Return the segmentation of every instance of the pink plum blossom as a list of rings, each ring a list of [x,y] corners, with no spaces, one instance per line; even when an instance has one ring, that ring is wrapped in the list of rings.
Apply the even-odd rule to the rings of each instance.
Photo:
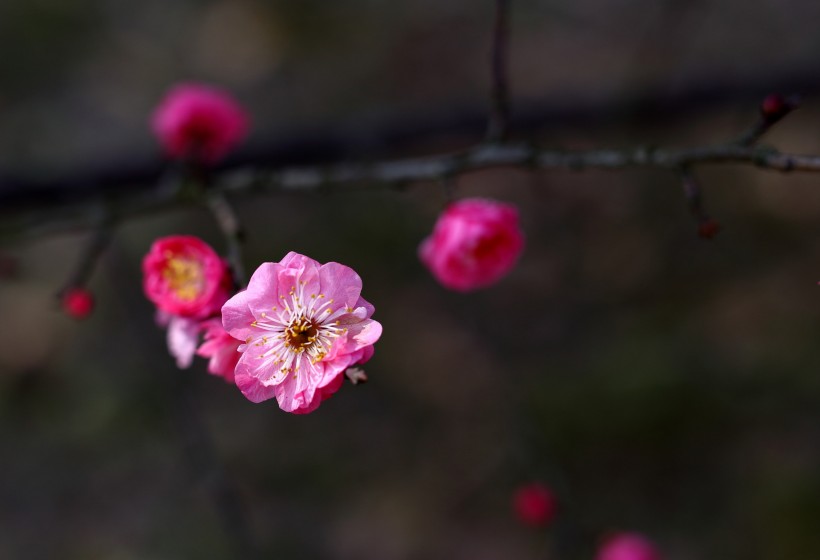
[[[611,535],[605,540],[599,548],[596,556],[596,560],[660,560],[661,557],[652,542],[644,536],[637,533],[624,532]]]
[[[223,325],[228,334],[244,342],[238,347],[242,354],[235,370],[235,382],[244,395],[253,402],[259,402],[275,397],[283,410],[296,413],[311,412],[338,390],[343,381],[345,370],[352,365],[366,362],[373,354],[373,345],[381,336],[382,326],[371,318],[375,308],[360,296],[362,281],[358,274],[348,267],[334,262],[322,264],[301,254],[291,252],[278,263],[263,263],[253,274],[246,290],[233,296],[222,308]]]
[[[516,262],[524,247],[524,236],[519,226],[517,209],[512,205],[484,199],[464,199],[450,204],[439,218],[431,235],[423,241],[419,249],[419,257],[441,284],[450,289],[465,292],[492,285],[509,272]]]
[[[205,332],[203,344],[197,349],[196,354],[209,359],[208,371],[213,374],[221,376],[228,382],[234,382],[234,371],[240,356],[238,348],[241,342],[228,334],[223,327],[221,319],[215,318],[200,323]]]
[[[229,270],[224,260],[217,255],[210,246],[195,236],[168,236],[155,241],[142,263],[144,277],[143,285],[146,296],[162,311],[168,314],[187,318],[204,319],[217,313],[229,296],[232,282]]]
[[[541,527],[549,525],[554,518],[557,510],[557,500],[552,491],[542,483],[535,482],[517,488],[513,496],[513,510],[517,517],[523,524],[535,527]]]
[[[178,159],[191,158],[199,163],[212,164],[220,160],[245,137],[248,127],[248,119],[244,110],[230,95],[216,88],[202,84],[184,83],[172,88],[154,111],[151,121],[152,128],[167,154],[171,157]]]

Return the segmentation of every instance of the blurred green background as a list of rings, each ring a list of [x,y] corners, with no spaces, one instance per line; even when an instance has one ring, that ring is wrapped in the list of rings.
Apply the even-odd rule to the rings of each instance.
[[[519,266],[499,285],[468,296],[447,292],[433,281],[414,256],[445,200],[440,186],[240,199],[235,204],[249,235],[245,262],[250,269],[295,249],[320,261],[336,260],[357,269],[384,329],[365,387],[346,386],[315,413],[302,418],[281,412],[275,402],[253,405],[197,362],[188,372],[176,369],[141,291],[140,261],[155,237],[177,233],[198,234],[222,252],[226,246],[206,209],[191,208],[122,223],[90,281],[99,308],[81,324],[62,316],[53,295],[69,276],[89,235],[82,233],[2,243],[0,253],[0,558],[233,559],[238,553],[210,499],[214,473],[190,458],[180,391],[194,404],[229,477],[245,503],[251,536],[265,557],[368,559],[592,558],[596,543],[608,530],[629,529],[648,533],[669,560],[716,558],[815,560],[820,557],[820,269],[820,184],[813,174],[780,175],[739,166],[698,168],[710,212],[726,229],[711,243],[696,238],[677,177],[660,172],[540,172],[495,169],[458,178],[457,196],[491,196],[518,204],[529,243]],[[182,79],[212,82],[233,91],[254,117],[247,149],[257,153],[296,134],[321,140],[326,131],[344,131],[359,157],[433,153],[475,144],[482,130],[445,127],[397,146],[369,143],[369,131],[397,122],[485,109],[493,2],[263,1],[4,0],[0,5],[0,174],[51,179],[108,162],[158,160],[146,117],[169,86]],[[513,1],[511,81],[521,127],[532,108],[581,107],[575,116],[526,128],[541,145],[573,148],[703,144],[730,139],[754,121],[760,94],[789,84],[808,94],[805,105],[763,139],[781,149],[820,154],[820,63],[819,4],[805,0],[699,1]],[[549,532],[519,526],[508,506],[513,488],[537,478],[556,488],[563,507]],[[628,102],[648,95],[682,96],[673,111]],[[736,96],[688,103],[685,92],[729,87]],[[612,101],[620,109],[584,112]]]

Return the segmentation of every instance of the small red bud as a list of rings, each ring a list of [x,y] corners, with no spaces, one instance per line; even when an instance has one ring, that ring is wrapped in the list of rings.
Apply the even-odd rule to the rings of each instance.
[[[713,219],[707,218],[700,222],[698,226],[698,235],[703,239],[712,239],[722,230],[720,223]]]
[[[777,119],[781,117],[792,108],[785,98],[780,94],[769,94],[763,101],[760,106],[761,115],[766,119]]]
[[[62,298],[62,307],[65,313],[71,317],[79,320],[84,319],[90,315],[94,307],[94,299],[92,294],[87,290],[83,288],[71,288],[65,292]]]
[[[543,527],[549,525],[556,515],[557,507],[557,499],[551,490],[543,484],[536,482],[518,488],[513,495],[513,510],[521,523],[534,527]]]

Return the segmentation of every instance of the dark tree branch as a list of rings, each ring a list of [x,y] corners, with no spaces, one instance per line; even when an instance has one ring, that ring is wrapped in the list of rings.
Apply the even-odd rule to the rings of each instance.
[[[58,298],[62,297],[65,293],[74,288],[85,286],[89,279],[97,262],[102,254],[108,246],[113,236],[113,226],[111,218],[107,212],[104,212],[102,217],[100,218],[79,259],[74,270],[57,294]]]
[[[780,172],[800,171],[820,173],[820,156],[786,153],[763,147],[746,147],[732,143],[681,149],[641,148],[636,149],[573,151],[541,150],[527,144],[509,144],[479,145],[462,152],[411,159],[391,160],[372,163],[345,163],[323,166],[296,167],[280,169],[236,169],[215,176],[205,194],[224,193],[234,196],[281,192],[304,193],[350,190],[357,186],[384,187],[420,182],[436,182],[466,173],[501,167],[512,167],[535,170],[618,170],[632,168],[656,169],[678,173],[681,169],[706,164],[743,164]],[[18,237],[23,233],[34,235],[87,227],[90,221],[82,203],[107,196],[106,188],[82,190],[72,207],[65,206],[65,201],[43,199],[37,207],[18,211],[6,218],[0,226],[0,236]],[[192,200],[178,197],[178,193],[153,186],[141,186],[107,198],[114,220],[119,221],[135,216],[190,204]]]
[[[245,233],[233,208],[223,193],[213,192],[207,198],[208,205],[228,244],[228,258],[234,278],[235,284],[243,287],[247,285],[247,278],[242,256],[245,237]]]
[[[487,111],[485,106],[460,104],[421,114],[380,115],[378,121],[359,114],[346,123],[326,124],[319,129],[296,129],[282,131],[280,136],[268,138],[247,147],[220,168],[221,172],[246,166],[273,167],[337,163],[342,161],[383,159],[440,136],[458,137],[479,142],[487,128]],[[715,108],[750,107],[772,91],[796,91],[805,94],[820,93],[820,75],[797,69],[744,82],[720,82],[712,79],[672,91],[665,87],[617,95],[562,94],[542,97],[537,100],[516,99],[516,110],[510,124],[517,134],[530,135],[550,128],[613,123],[623,119],[652,121],[689,118]],[[44,201],[72,202],[82,198],[96,198],[100,192],[117,195],[158,182],[167,168],[160,160],[150,157],[137,158],[125,155],[64,170],[54,176],[40,177],[15,174],[0,170],[0,220],[5,208],[12,214],[21,208],[37,207]]]
[[[171,393],[174,416],[183,439],[182,444],[187,466],[194,478],[208,494],[226,536],[233,546],[235,557],[251,560],[259,557],[259,550],[252,534],[249,516],[245,503],[240,493],[227,474],[194,396],[191,393],[190,383],[186,382],[185,375],[180,372]]]
[[[508,53],[509,27],[508,23],[510,7],[510,0],[495,0],[495,15],[491,57],[492,79],[491,108],[490,117],[486,139],[490,142],[498,142],[506,139],[509,123],[509,114],[510,110],[508,66],[507,61]]]

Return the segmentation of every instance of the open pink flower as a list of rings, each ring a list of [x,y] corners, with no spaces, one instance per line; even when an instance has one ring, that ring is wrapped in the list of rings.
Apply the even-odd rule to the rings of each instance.
[[[234,338],[226,332],[219,318],[205,320],[201,325],[205,332],[204,336],[205,342],[197,349],[196,354],[209,359],[208,371],[213,374],[221,376],[228,382],[234,382],[234,371],[240,356],[238,349],[241,341]]]
[[[189,318],[203,319],[218,312],[224,302],[228,299],[231,282],[230,272],[225,262],[204,242],[195,236],[170,236],[156,240],[143,260],[143,286],[147,297],[164,313]]]
[[[323,264],[292,251],[280,263],[263,263],[251,277],[247,290],[232,297],[222,308],[223,326],[230,335],[245,342],[239,348],[242,353],[235,370],[235,383],[250,401],[259,402],[275,397],[283,410],[296,413],[308,413],[341,387],[345,370],[350,366],[367,361],[373,354],[373,345],[381,335],[382,326],[371,318],[375,308],[360,296],[362,280],[351,268],[334,262]]]
[[[557,510],[557,500],[552,491],[546,486],[539,482],[535,482],[517,488],[513,496],[513,510],[520,521],[524,524],[534,527],[543,527],[549,525],[555,517]]]
[[[223,158],[227,153],[245,137],[248,127],[248,119],[244,111],[230,95],[218,89],[201,84],[185,83],[172,88],[156,109],[152,117],[151,125],[167,154],[174,158],[191,158],[201,163],[212,164]]]
[[[423,241],[419,249],[419,257],[441,284],[448,288],[459,291],[469,291],[488,286],[496,282],[511,270],[523,250],[524,238],[518,223],[518,214],[515,206],[484,199],[464,199],[450,204],[438,219],[432,235]]]
[[[605,540],[598,550],[595,560],[660,560],[661,557],[652,542],[644,536],[637,533],[624,532],[612,535]]]

